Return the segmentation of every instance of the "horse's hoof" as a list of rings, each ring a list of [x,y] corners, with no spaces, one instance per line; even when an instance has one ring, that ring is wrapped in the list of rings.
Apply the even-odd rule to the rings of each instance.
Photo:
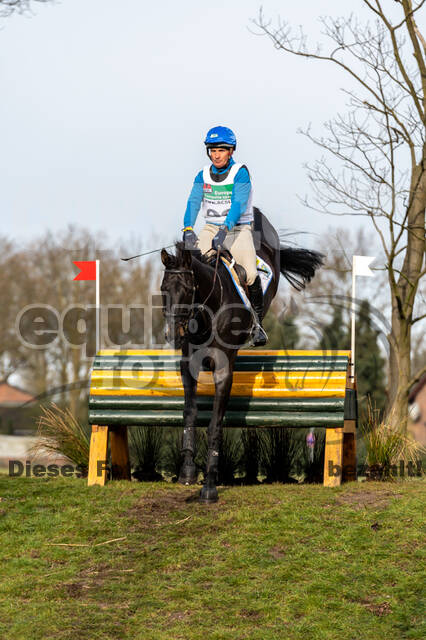
[[[218,492],[216,487],[215,486],[211,487],[203,486],[203,487],[200,492],[199,501],[201,503],[207,504],[210,503],[214,503],[218,501]]]
[[[198,477],[198,473],[195,465],[185,465],[181,470],[179,475],[178,482],[183,485],[192,485],[197,483]]]

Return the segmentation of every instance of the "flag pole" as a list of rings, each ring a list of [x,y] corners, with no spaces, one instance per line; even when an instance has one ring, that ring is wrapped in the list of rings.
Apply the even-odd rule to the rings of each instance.
[[[350,375],[354,382],[355,379],[355,333],[356,311],[356,276],[367,276],[371,277],[375,275],[368,265],[376,258],[369,256],[358,256],[354,255],[352,263],[352,293],[351,316],[351,368]]]
[[[100,349],[100,274],[99,261],[97,258],[96,263],[96,321],[96,353],[98,353]]]
[[[352,269],[352,294],[351,317],[351,377],[353,381],[355,378],[355,330],[356,314],[355,305],[356,287],[356,283],[355,266],[356,256],[353,256]]]

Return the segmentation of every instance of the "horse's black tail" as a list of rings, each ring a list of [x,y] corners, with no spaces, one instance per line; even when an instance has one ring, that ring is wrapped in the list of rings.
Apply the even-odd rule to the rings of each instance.
[[[300,249],[280,246],[280,270],[283,275],[293,287],[299,291],[305,288],[306,284],[310,282],[314,275],[316,270],[323,265],[323,261],[324,255],[318,252],[305,249]]]

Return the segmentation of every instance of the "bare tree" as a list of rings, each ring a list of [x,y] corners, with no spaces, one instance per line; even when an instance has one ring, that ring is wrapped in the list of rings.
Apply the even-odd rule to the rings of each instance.
[[[411,334],[413,325],[423,320],[426,316],[416,297],[421,279],[425,274],[426,138],[426,41],[416,23],[418,13],[426,1],[397,0],[385,9],[381,0],[360,0],[361,5],[374,17],[374,24],[362,25],[353,14],[348,18],[321,18],[324,33],[331,45],[326,53],[319,45],[315,50],[309,50],[303,32],[294,33],[288,24],[280,20],[275,26],[260,13],[256,25],[270,38],[277,49],[305,58],[327,62],[341,69],[350,81],[348,94],[350,111],[326,123],[326,135],[314,138],[309,129],[304,132],[314,143],[331,154],[334,166],[337,159],[340,168],[337,173],[325,158],[306,168],[315,198],[305,204],[316,210],[337,215],[367,215],[379,237],[385,255],[391,303],[391,330],[387,337],[390,349],[389,368],[389,413],[395,423],[405,425],[407,420],[408,391],[425,370],[424,365],[413,374],[411,370]],[[390,17],[397,12],[399,18]]]
[[[11,15],[16,12],[19,13],[23,13],[29,11],[33,2],[41,2],[45,3],[50,0],[0,0],[0,17],[7,17]]]
[[[4,381],[17,371],[22,364],[22,355],[20,352],[20,343],[15,330],[15,324],[16,310],[14,304],[16,297],[16,273],[20,271],[19,258],[15,244],[4,237],[0,237],[0,271],[1,275],[0,298],[0,381]]]

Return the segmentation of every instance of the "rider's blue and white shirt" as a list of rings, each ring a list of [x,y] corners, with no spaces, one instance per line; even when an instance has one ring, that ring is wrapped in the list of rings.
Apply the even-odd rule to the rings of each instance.
[[[233,178],[233,182],[231,198],[231,205],[227,214],[225,220],[216,221],[212,218],[211,220],[207,218],[207,222],[214,224],[225,224],[230,230],[237,224],[246,221],[247,216],[244,215],[248,206],[251,207],[251,200],[252,186],[249,173],[245,166],[241,166]],[[194,226],[197,217],[203,202],[205,179],[204,170],[201,170],[195,178],[194,183],[187,204],[184,220],[184,227],[190,226]],[[235,163],[232,157],[225,168],[218,170],[212,164],[210,168],[214,174],[226,174]]]

